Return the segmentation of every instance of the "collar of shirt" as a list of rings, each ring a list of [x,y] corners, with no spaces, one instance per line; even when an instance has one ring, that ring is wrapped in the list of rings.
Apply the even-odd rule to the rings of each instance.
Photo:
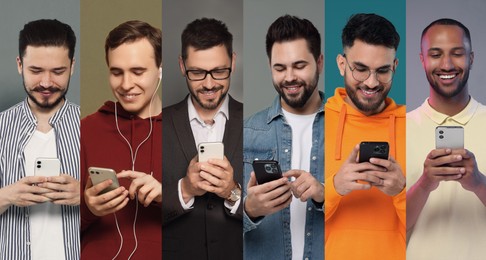
[[[457,114],[453,116],[449,116],[445,114],[439,112],[432,108],[429,103],[427,98],[422,106],[426,115],[432,120],[439,125],[443,124],[449,119],[461,125],[466,125],[473,116],[478,108],[479,104],[476,100],[471,97],[469,102],[463,110]]]
[[[188,109],[189,121],[192,123],[195,119],[202,127],[211,126],[207,124],[199,117],[199,116],[193,103],[190,95],[188,98]],[[226,120],[228,120],[229,116],[229,102],[229,98],[227,97],[226,96],[222,104],[219,109],[215,114],[213,118],[215,122],[219,120],[216,120],[222,117]]]

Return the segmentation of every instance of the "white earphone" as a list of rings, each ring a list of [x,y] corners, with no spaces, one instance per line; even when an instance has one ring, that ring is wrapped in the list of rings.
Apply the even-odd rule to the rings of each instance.
[[[120,136],[122,137],[127,144],[130,150],[130,154],[132,161],[132,171],[135,171],[135,163],[137,156],[139,148],[149,139],[152,133],[153,129],[153,124],[151,119],[152,115],[152,106],[153,100],[156,94],[161,82],[162,78],[162,67],[159,67],[159,77],[156,88],[151,98],[149,108],[149,117],[150,129],[147,136],[136,148],[134,153],[132,146],[126,137],[122,133],[119,127],[117,113],[117,105],[115,101],[115,119],[116,127]],[[135,214],[134,220],[132,228],[133,233],[135,242],[135,247],[128,258],[129,260],[133,255],[138,247],[138,241],[136,231],[136,224],[138,216],[138,201],[136,201],[136,205]],[[113,260],[117,258],[122,249],[123,245],[123,236],[120,229],[116,215],[116,213],[113,213],[114,215],[116,225],[121,241],[117,254],[113,258]],[[137,193],[135,195],[136,200],[138,199]],[[150,174],[153,175],[153,172]]]

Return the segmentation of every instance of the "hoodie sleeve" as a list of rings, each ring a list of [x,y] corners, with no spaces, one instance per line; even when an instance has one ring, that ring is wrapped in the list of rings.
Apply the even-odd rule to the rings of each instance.
[[[331,177],[326,178],[325,183],[325,221],[327,221],[331,219],[338,208],[340,203],[341,199],[343,196],[337,193],[336,189],[335,189],[333,180],[336,173],[335,173],[330,176]]]

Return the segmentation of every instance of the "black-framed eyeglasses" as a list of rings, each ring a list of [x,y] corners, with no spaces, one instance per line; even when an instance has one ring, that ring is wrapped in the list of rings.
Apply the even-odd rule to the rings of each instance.
[[[360,67],[356,67],[352,68],[347,59],[346,54],[342,54],[342,55],[345,59],[348,66],[352,73],[353,78],[357,81],[362,82],[366,81],[370,76],[373,70],[368,69],[370,68]],[[395,72],[393,68],[380,68],[373,71],[377,80],[378,81],[383,84],[386,84],[392,81]]]
[[[216,80],[223,80],[229,78],[231,74],[232,70],[230,67],[224,68],[219,68],[208,71],[209,70],[194,69],[190,70],[186,69],[186,66],[184,61],[185,74],[187,78],[188,79],[192,81],[199,81],[204,80],[207,76],[209,73],[213,79]]]

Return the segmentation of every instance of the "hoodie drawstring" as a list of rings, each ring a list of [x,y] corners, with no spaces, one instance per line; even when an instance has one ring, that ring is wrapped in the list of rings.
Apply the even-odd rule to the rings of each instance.
[[[347,108],[345,104],[344,104],[341,106],[341,110],[339,115],[339,119],[337,133],[336,139],[335,158],[336,160],[340,160],[341,158],[342,145],[344,128],[346,117],[347,112]]]
[[[395,118],[396,118],[394,114],[391,114],[389,117],[389,142],[390,148],[389,155],[396,159],[396,134],[395,136],[396,130],[396,122]]]

